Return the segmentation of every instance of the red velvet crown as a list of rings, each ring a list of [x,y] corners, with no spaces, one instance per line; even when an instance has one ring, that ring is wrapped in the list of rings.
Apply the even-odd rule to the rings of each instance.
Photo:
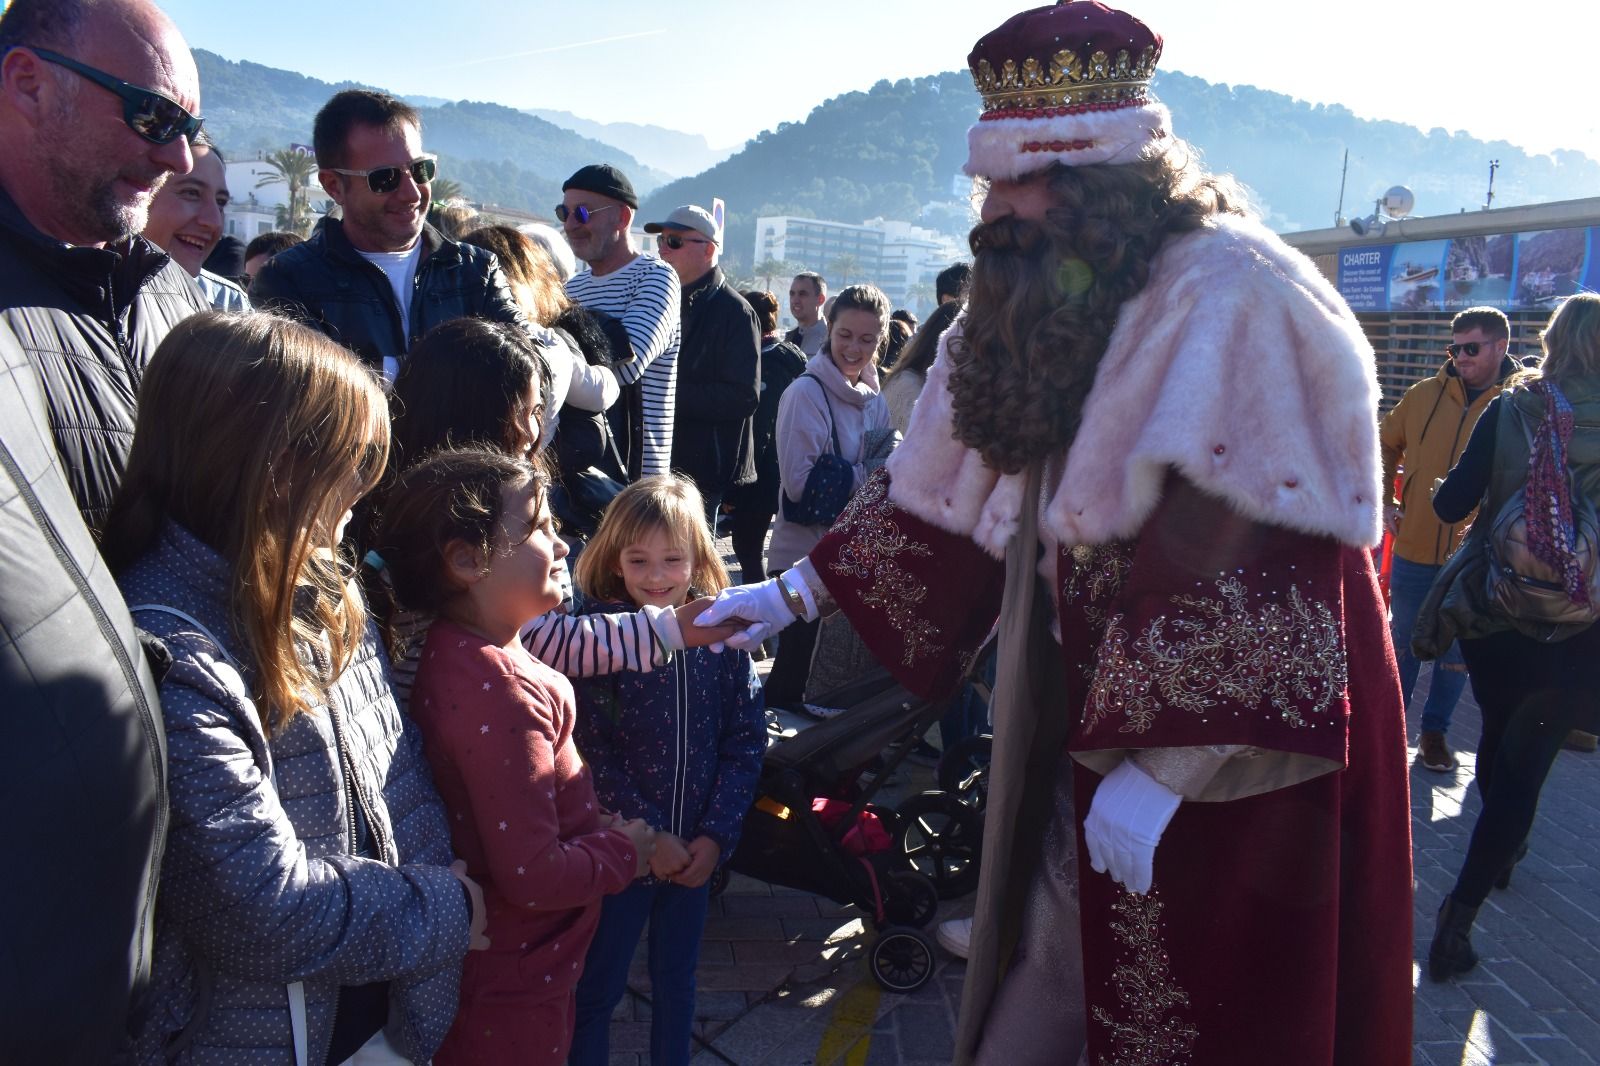
[[[984,120],[1034,116],[1064,108],[1073,112],[1110,110],[1143,104],[1162,48],[1162,38],[1136,17],[1093,0],[1060,0],[1056,4],[1020,12],[979,40],[967,60],[983,102]]]

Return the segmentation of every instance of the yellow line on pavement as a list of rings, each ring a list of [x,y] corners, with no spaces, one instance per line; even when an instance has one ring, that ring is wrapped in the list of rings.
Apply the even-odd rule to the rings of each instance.
[[[814,1060],[817,1066],[864,1066],[871,1044],[871,1032],[877,1016],[881,993],[878,983],[868,975],[863,975],[855,984],[841,995],[832,1010],[828,1025],[819,1044]]]

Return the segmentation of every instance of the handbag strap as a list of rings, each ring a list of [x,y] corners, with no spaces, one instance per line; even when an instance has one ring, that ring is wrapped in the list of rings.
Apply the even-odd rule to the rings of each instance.
[[[834,456],[842,457],[842,449],[840,445],[836,427],[836,421],[825,384],[817,376],[810,374],[808,370],[800,376],[814,380],[823,396],[825,405],[828,412],[830,434]]]

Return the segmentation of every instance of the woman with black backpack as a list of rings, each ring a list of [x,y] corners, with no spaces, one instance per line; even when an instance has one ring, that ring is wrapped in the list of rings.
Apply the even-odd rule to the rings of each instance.
[[[1477,506],[1479,517],[1456,555],[1441,573],[1420,615],[1413,646],[1422,658],[1458,637],[1484,724],[1476,762],[1482,808],[1455,886],[1443,902],[1429,954],[1429,976],[1437,982],[1472,969],[1478,960],[1469,936],[1478,910],[1493,887],[1505,888],[1526,849],[1542,786],[1563,743],[1572,729],[1593,730],[1600,717],[1600,630],[1592,624],[1600,608],[1596,569],[1595,503],[1600,500],[1600,295],[1572,295],[1554,311],[1542,336],[1545,358],[1541,367],[1513,377],[1480,418],[1460,462],[1440,485],[1432,503],[1441,520],[1458,522]]]

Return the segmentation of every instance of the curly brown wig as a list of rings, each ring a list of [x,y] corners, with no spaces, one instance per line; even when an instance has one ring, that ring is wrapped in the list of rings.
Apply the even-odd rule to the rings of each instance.
[[[1070,167],[1058,163],[1035,180],[1048,182],[1054,205],[1041,223],[1008,217],[975,226],[970,236],[974,259],[962,340],[952,343],[951,389],[956,436],[978,452],[992,469],[1013,474],[1038,458],[1065,450],[1077,432],[1085,402],[1123,304],[1147,285],[1152,259],[1168,239],[1198,229],[1218,213],[1246,214],[1244,192],[1230,179],[1205,173],[1192,150],[1181,144],[1159,158],[1131,164]]]

